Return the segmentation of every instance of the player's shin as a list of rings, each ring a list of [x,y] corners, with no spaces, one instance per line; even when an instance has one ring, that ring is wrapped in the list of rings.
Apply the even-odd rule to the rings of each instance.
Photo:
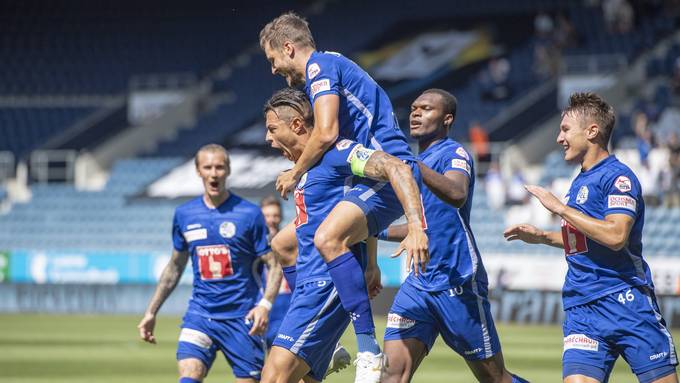
[[[350,314],[357,338],[359,352],[369,352],[375,354],[380,354],[380,348],[375,337],[375,329],[363,271],[358,261],[352,252],[348,252],[327,263],[329,273],[337,290],[341,302],[344,309]]]

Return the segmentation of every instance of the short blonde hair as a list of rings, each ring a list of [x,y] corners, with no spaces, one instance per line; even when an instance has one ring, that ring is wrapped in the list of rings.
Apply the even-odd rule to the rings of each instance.
[[[308,25],[308,23],[305,19],[293,12],[288,12],[281,15],[267,24],[261,31],[259,36],[261,49],[262,47],[263,51],[268,43],[271,49],[280,49],[286,41],[290,41],[297,45],[310,47],[316,49],[315,43]]]
[[[194,160],[195,166],[198,170],[199,166],[199,154],[202,152],[220,152],[224,154],[227,168],[231,167],[230,166],[230,159],[228,151],[221,145],[212,143],[211,144],[207,144],[201,147],[196,153]]]

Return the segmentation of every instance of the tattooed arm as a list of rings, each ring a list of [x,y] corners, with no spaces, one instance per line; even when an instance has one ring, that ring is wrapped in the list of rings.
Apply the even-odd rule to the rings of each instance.
[[[412,260],[415,266],[414,271],[417,276],[420,271],[424,271],[429,258],[428,249],[428,239],[424,232],[424,222],[422,200],[418,186],[414,178],[410,167],[397,158],[381,151],[372,151],[362,170],[363,176],[380,181],[388,181],[394,190],[403,208],[408,224],[408,233],[393,256],[398,256],[405,250],[407,254],[407,262],[410,271]]]
[[[155,325],[156,316],[161,306],[174,289],[179,281],[188,261],[189,253],[185,251],[181,251],[173,250],[172,256],[170,261],[164,269],[162,273],[154,294],[148,306],[144,316],[138,325],[140,336],[144,341],[155,344],[156,340],[153,333]]]

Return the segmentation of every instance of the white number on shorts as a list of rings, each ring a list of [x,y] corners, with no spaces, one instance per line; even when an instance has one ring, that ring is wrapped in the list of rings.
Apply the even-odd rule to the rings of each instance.
[[[627,290],[625,294],[625,298],[624,299],[624,294],[622,293],[619,294],[617,299],[621,304],[625,304],[627,302],[625,301],[631,302],[635,299],[634,294],[633,296],[631,289]]]

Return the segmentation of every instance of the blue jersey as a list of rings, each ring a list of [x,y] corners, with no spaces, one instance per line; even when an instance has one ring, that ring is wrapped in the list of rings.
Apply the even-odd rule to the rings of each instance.
[[[353,175],[350,164],[353,155],[370,156],[370,150],[350,140],[342,139],[329,149],[319,161],[302,176],[294,192],[294,197],[297,215],[295,221],[298,244],[298,253],[296,270],[298,286],[311,281],[331,279],[324,261],[314,244],[314,235],[321,224],[351,186]]]
[[[427,188],[421,190],[427,223],[428,231],[430,260],[425,273],[418,277],[411,274],[407,277],[407,282],[422,290],[431,291],[439,291],[462,285],[469,280],[474,279],[483,283],[487,283],[487,276],[473,235],[470,226],[470,214],[475,183],[474,166],[469,155],[463,147],[455,141],[446,138],[434,143],[424,151],[418,155],[418,159],[435,171],[441,174],[451,171],[461,172],[469,178],[468,195],[465,203],[461,208],[456,208],[444,202]]]
[[[267,239],[268,230],[259,207],[231,193],[228,199],[215,209],[208,208],[200,196],[176,208],[173,224],[173,244],[176,251],[188,251],[191,256],[193,271],[193,290],[189,305],[188,312],[215,319],[230,319],[244,316],[255,305],[259,290],[253,274],[253,263],[258,257],[268,253],[270,249]]]
[[[332,94],[338,95],[340,99],[340,105],[338,115],[340,136],[360,143],[365,147],[383,151],[403,160],[413,161],[414,157],[403,133],[400,129],[389,99],[385,91],[363,70],[356,64],[342,55],[332,52],[313,52],[306,66],[306,81],[305,90],[313,106],[317,98],[323,95]]]
[[[563,220],[562,225],[562,234],[566,259],[569,266],[563,290],[563,304],[565,309],[574,306],[584,304],[629,286],[646,286],[653,288],[650,269],[642,257],[642,235],[645,209],[639,181],[631,170],[614,156],[610,155],[587,171],[583,171],[575,178],[566,197],[567,205],[580,211],[586,215],[602,221],[609,214],[624,214],[632,217],[635,221],[629,235],[628,241],[624,248],[618,251],[612,250],[587,237],[573,226]]]

